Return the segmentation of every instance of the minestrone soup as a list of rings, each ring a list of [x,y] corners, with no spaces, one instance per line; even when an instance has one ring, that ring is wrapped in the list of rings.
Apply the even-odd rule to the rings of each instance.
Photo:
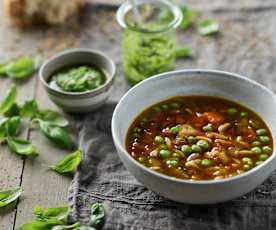
[[[253,168],[267,160],[271,155],[273,151],[272,138],[271,134],[267,126],[257,114],[245,107],[231,101],[215,97],[195,96],[187,97],[176,97],[157,104],[147,109],[138,116],[130,127],[127,135],[126,146],[129,153],[133,158],[145,166],[157,172],[161,173],[174,177],[193,180],[206,180],[228,178],[245,172]]]

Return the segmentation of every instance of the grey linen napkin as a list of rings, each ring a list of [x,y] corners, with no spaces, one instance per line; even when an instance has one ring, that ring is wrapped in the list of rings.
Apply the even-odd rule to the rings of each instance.
[[[72,218],[79,221],[83,224],[88,224],[91,204],[98,202],[103,202],[107,213],[106,223],[103,229],[131,229],[135,230],[142,229],[189,229],[193,230],[208,229],[212,230],[231,229],[276,229],[276,172],[263,184],[254,191],[240,198],[230,202],[214,205],[187,205],[167,200],[146,188],[137,181],[123,166],[116,152],[112,139],[110,127],[111,118],[115,104],[110,103],[100,110],[87,116],[84,121],[80,133],[80,140],[79,144],[84,151],[84,158],[78,171],[72,183],[69,194],[69,198],[72,208]]]
[[[89,220],[90,206],[95,202],[103,202],[107,212],[107,217],[104,229],[112,229],[116,230],[123,229],[137,230],[143,229],[178,230],[182,229],[189,230],[268,230],[276,229],[276,172],[262,185],[253,192],[233,201],[215,205],[186,205],[167,200],[148,190],[142,185],[125,169],[117,155],[111,136],[110,121],[116,103],[110,103],[98,111],[85,116],[79,133],[79,145],[84,151],[84,158],[70,188],[69,199],[72,209],[72,218],[79,221],[83,224],[88,224]],[[178,60],[177,69],[194,68],[206,68],[226,70],[243,74],[267,86],[276,92],[276,83],[275,79],[276,67],[276,60],[275,56],[276,50],[276,0],[241,0],[237,1],[223,0],[185,0],[192,6],[196,6],[203,11],[205,15],[218,20],[222,25],[222,34],[216,38],[206,37],[201,37],[195,32],[178,30],[178,40],[180,46],[190,46],[194,49],[196,58],[185,60]],[[112,100],[118,100],[128,88],[121,73],[120,42],[119,29],[115,22],[110,20],[102,32],[102,22],[106,21],[106,17],[100,17],[104,13],[111,13],[114,18],[115,11],[104,8],[100,8],[92,14],[89,8],[84,17],[83,31],[88,38],[82,40],[86,48],[89,40],[89,47],[102,50],[110,55],[120,67],[112,96]],[[113,36],[110,40],[106,38],[106,31]]]

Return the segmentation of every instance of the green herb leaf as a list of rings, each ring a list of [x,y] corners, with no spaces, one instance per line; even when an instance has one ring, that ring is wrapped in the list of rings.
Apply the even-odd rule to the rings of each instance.
[[[45,136],[59,147],[64,148],[70,149],[73,145],[73,143],[70,137],[65,130],[61,127],[53,125],[51,122],[43,121],[39,119],[39,124],[42,131]]]
[[[45,220],[53,218],[60,220],[61,220],[65,221],[69,214],[70,210],[68,207],[60,207],[48,208],[44,210],[39,206],[35,206],[37,207],[34,207],[34,213],[38,221],[39,220]]]
[[[76,170],[80,163],[82,158],[82,151],[80,150],[78,150],[73,153],[66,156],[56,164],[52,166],[51,165],[51,169],[55,171],[60,174],[67,174],[72,173]]]
[[[68,125],[69,123],[62,115],[57,112],[49,110],[43,110],[39,112],[38,118],[44,121],[47,121],[53,125],[61,127],[64,127]]]
[[[56,219],[50,219],[45,221],[35,220],[31,221],[25,224],[18,228],[16,229],[19,230],[54,230],[52,229],[56,226],[62,225],[61,226],[65,224],[63,221]]]
[[[0,64],[0,77],[5,77],[6,75],[6,71],[5,66],[7,65],[3,64]]]
[[[6,135],[12,137],[16,135],[21,123],[21,118],[17,116],[15,117],[14,117],[7,119],[5,123]]]
[[[38,112],[38,105],[36,100],[32,100],[30,101],[26,101],[23,105],[20,112],[20,115],[24,117],[28,117],[33,118]]]
[[[0,207],[2,207],[7,206],[7,205],[12,203],[14,201],[21,195],[23,191],[22,188],[18,187],[20,188],[16,188],[11,190],[4,191],[0,191]]]
[[[78,222],[71,225],[68,225],[56,226],[51,229],[53,230],[63,230],[70,229],[74,230],[80,226],[80,225]]]
[[[7,136],[6,131],[6,123],[8,119],[9,118],[2,118],[0,121],[0,142],[3,141],[6,137]]]
[[[13,104],[12,105],[8,111],[4,113],[4,116],[8,117],[19,116],[20,114],[20,110],[19,106],[15,103]]]
[[[189,8],[185,6],[180,6],[180,9],[182,13],[183,17],[182,21],[180,25],[180,28],[185,29],[189,27],[189,25],[190,27],[193,21],[193,18],[194,12]]]
[[[200,22],[199,21],[198,30],[199,34],[206,36],[207,35],[211,35],[216,33],[219,32],[219,26],[218,22],[215,21],[210,19],[206,19],[208,20],[204,20]]]
[[[22,57],[8,63],[5,68],[6,74],[10,77],[17,79],[23,79],[28,77],[32,75],[35,70],[35,63],[33,59],[29,57]]]
[[[192,55],[192,49],[187,47],[182,47],[184,48],[178,48],[176,51],[176,57],[179,58],[184,58],[191,57]]]
[[[19,138],[7,137],[8,145],[12,151],[19,155],[25,156],[29,156],[38,155],[36,147],[27,140]]]
[[[96,203],[91,206],[90,222],[91,226],[95,227],[96,228],[102,227],[105,221],[105,212],[104,207],[102,203]]]
[[[0,114],[4,114],[8,112],[11,108],[15,102],[16,96],[16,88],[14,84],[8,91],[1,104],[0,105]]]

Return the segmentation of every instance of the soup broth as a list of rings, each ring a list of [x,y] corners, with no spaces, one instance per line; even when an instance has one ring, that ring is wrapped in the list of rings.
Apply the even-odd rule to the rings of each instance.
[[[147,109],[138,116],[130,127],[128,131],[126,142],[126,147],[130,155],[136,160],[145,166],[157,172],[178,178],[194,180],[204,180],[221,179],[230,177],[241,174],[253,168],[267,160],[273,152],[272,137],[268,128],[261,118],[255,113],[247,108],[234,102],[219,98],[203,96],[191,96],[187,97],[176,97],[154,105]]]

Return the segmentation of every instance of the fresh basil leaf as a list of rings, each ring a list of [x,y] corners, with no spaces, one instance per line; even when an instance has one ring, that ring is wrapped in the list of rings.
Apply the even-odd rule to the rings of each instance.
[[[17,79],[23,79],[28,77],[32,75],[35,70],[35,63],[33,59],[29,57],[22,57],[8,63],[5,68],[6,74],[10,77]]]
[[[12,137],[16,135],[21,123],[21,118],[17,116],[16,117],[12,117],[7,120],[5,124],[6,134],[7,136],[11,136]]]
[[[75,229],[76,230],[97,230],[93,227],[85,226],[81,226]]]
[[[191,57],[192,55],[192,49],[187,47],[182,47],[184,48],[178,48],[176,51],[176,57],[178,58],[182,58]]]
[[[0,77],[5,77],[6,75],[6,71],[5,66],[7,65],[3,64],[0,64]]]
[[[15,102],[16,96],[16,88],[14,84],[8,91],[1,104],[0,105],[0,114],[4,114],[8,112],[11,108]]]
[[[7,135],[6,130],[6,123],[8,120],[8,118],[2,118],[0,121],[0,142],[4,140],[5,139]]]
[[[26,101],[23,105],[20,112],[20,115],[24,117],[28,117],[33,118],[38,112],[38,105],[36,100],[29,100],[31,101]]]
[[[180,6],[180,9],[182,13],[183,17],[183,18],[180,24],[180,28],[185,29],[189,27],[189,25],[190,27],[193,21],[193,18],[194,12],[189,8],[185,6]]]
[[[38,118],[44,121],[48,121],[49,122],[53,125],[61,127],[64,127],[68,125],[69,123],[62,115],[57,112],[49,110],[43,110],[39,112]]]
[[[105,212],[104,207],[102,203],[96,203],[91,206],[90,222],[91,226],[95,227],[96,228],[102,227],[105,221]]]
[[[12,151],[19,155],[25,156],[29,156],[38,155],[36,147],[27,140],[19,138],[8,137],[7,139],[8,145]]]
[[[60,207],[48,208],[44,210],[39,206],[35,206],[37,207],[34,207],[34,213],[37,219],[42,221],[45,220],[53,218],[64,221],[68,217],[70,210],[68,207]]]
[[[16,229],[19,230],[54,230],[52,229],[56,226],[62,225],[66,224],[62,221],[57,219],[50,219],[45,221],[35,220],[31,221],[23,225]]]
[[[2,207],[7,206],[7,205],[12,203],[14,201],[21,195],[23,191],[22,188],[18,187],[20,188],[16,188],[11,190],[4,191],[0,191],[0,207]]]
[[[51,123],[52,122],[43,121],[39,119],[39,124],[42,131],[45,136],[59,147],[64,148],[70,149],[73,145],[73,143],[70,137],[65,131],[62,127],[56,126]]]
[[[82,158],[82,151],[78,150],[73,153],[66,156],[56,164],[50,167],[53,170],[61,174],[68,174],[73,172],[76,170],[80,163]]]
[[[20,110],[19,106],[15,103],[9,108],[10,109],[3,114],[3,115],[7,117],[19,116],[20,114]]]
[[[74,230],[81,225],[77,222],[78,223],[71,224],[73,225],[68,225],[56,226],[51,229],[53,230],[63,230],[70,229]]]
[[[219,32],[219,26],[218,22],[215,21],[210,19],[206,19],[208,20],[204,20],[200,22],[199,21],[198,30],[199,34],[206,36],[207,35],[211,35],[216,33]]]

